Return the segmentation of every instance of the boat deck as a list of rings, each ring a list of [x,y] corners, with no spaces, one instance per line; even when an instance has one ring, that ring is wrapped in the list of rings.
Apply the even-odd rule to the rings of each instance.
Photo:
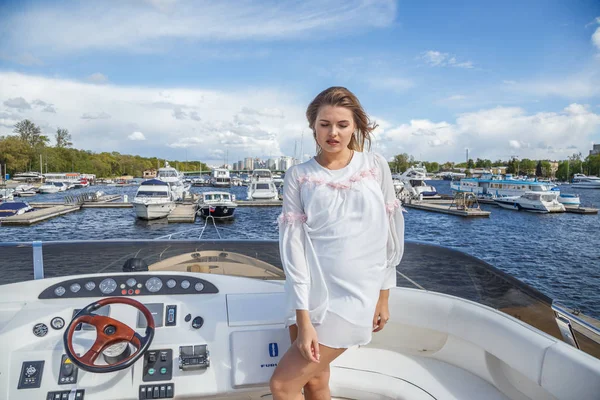
[[[55,205],[51,207],[41,208],[37,210],[19,215],[9,217],[2,219],[1,224],[4,225],[31,225],[52,218],[79,210],[81,205],[66,204],[62,205]]]

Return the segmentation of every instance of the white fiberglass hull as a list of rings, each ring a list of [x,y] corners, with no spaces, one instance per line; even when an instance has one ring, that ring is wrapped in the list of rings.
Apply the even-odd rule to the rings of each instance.
[[[277,200],[278,198],[278,194],[277,192],[265,191],[255,191],[248,193],[248,200]]]
[[[49,188],[40,187],[39,192],[39,193],[44,194],[52,194],[57,193],[61,190],[57,187],[47,187]]]
[[[176,207],[173,202],[155,203],[147,203],[140,201],[133,200],[134,209],[137,217],[141,219],[148,220],[158,219],[167,217]]]
[[[583,182],[573,183],[572,186],[574,188],[593,189],[600,189],[600,181],[596,181],[592,182]]]
[[[561,194],[558,198],[558,200],[561,204],[565,205],[574,206],[578,206],[581,204],[579,196],[566,196]]]

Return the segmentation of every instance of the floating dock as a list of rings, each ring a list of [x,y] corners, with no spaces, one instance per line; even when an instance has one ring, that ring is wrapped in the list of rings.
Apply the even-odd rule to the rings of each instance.
[[[169,214],[167,218],[169,223],[194,223],[196,219],[197,204],[193,203],[184,203],[180,204],[177,204],[176,208]]]
[[[30,212],[19,215],[8,217],[1,220],[1,225],[31,225],[35,223],[41,222],[51,218],[77,211],[82,207],[79,205],[55,205],[52,207],[43,208]]]
[[[453,201],[449,200],[430,200],[428,201],[415,201],[403,204],[404,208],[412,208],[429,211],[464,217],[489,217],[491,212],[473,208],[459,209],[455,206],[451,206]]]
[[[598,214],[599,209],[589,207],[573,206],[565,206],[566,212],[571,213],[584,214],[589,215]]]
[[[269,207],[282,206],[283,201],[279,200],[236,200],[238,207]]]

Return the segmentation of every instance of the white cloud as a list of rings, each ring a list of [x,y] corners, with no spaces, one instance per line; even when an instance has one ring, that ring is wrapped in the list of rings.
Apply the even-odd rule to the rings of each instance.
[[[470,69],[474,68],[473,61],[463,61],[459,62],[454,55],[447,53],[443,53],[438,51],[430,50],[421,54],[421,58],[428,64],[433,67],[441,66],[439,67],[448,66],[460,68]]]
[[[257,110],[249,107],[243,107],[240,113],[244,114],[261,116],[266,117],[281,118],[285,118],[285,117],[283,113],[280,109],[274,108],[265,108],[261,110]]]
[[[310,37],[324,33],[344,36],[357,30],[389,26],[395,19],[397,6],[394,0],[350,0],[343,2],[312,0],[300,2],[286,3],[285,7],[269,3],[238,1],[189,1],[176,2],[155,1],[149,2],[79,2],[61,5],[56,3],[28,8],[8,16],[3,22],[7,28],[2,47],[8,47],[3,53],[9,54],[16,49],[35,54],[41,53],[49,55],[64,52],[75,52],[87,49],[132,49],[138,51],[167,51],[171,47],[164,41],[203,41],[217,39],[221,41],[256,40],[269,40],[300,37]]]
[[[597,49],[600,50],[600,27],[598,27],[592,36],[592,42]]]
[[[512,148],[516,149],[520,149],[522,147],[521,142],[520,142],[517,140],[509,140],[509,146]]]
[[[146,139],[143,133],[138,131],[136,131],[134,132],[128,136],[128,139],[134,141],[142,141],[146,140]]]
[[[85,113],[79,118],[88,120],[103,119],[110,119],[111,117],[110,115],[105,112],[98,112],[94,113]]]
[[[22,97],[16,97],[14,98],[10,98],[3,102],[3,103],[6,107],[13,108],[20,110],[24,110],[31,109],[31,105]]]
[[[18,55],[10,54],[4,54],[0,53],[0,59],[12,62],[25,66],[42,66],[43,62],[29,53],[23,53]]]
[[[98,83],[104,83],[108,81],[108,77],[101,73],[94,73],[90,75],[89,75],[87,79],[91,82]]]

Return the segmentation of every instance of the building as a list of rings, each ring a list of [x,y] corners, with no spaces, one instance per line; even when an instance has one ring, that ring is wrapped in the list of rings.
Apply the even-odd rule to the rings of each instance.
[[[154,169],[143,170],[143,178],[146,179],[156,178],[157,172],[157,171],[158,170]]]
[[[591,156],[596,155],[600,155],[600,144],[594,144],[593,147],[592,151],[591,149],[589,155]]]
[[[250,171],[254,169],[254,160],[250,157],[246,157],[244,160],[244,168],[242,169]]]
[[[287,156],[283,156],[279,158],[278,169],[279,170],[283,171],[287,171],[290,167],[294,165],[294,158],[292,157]]]
[[[267,163],[268,169],[272,170],[276,170],[277,168],[277,160],[275,159],[268,159]]]

